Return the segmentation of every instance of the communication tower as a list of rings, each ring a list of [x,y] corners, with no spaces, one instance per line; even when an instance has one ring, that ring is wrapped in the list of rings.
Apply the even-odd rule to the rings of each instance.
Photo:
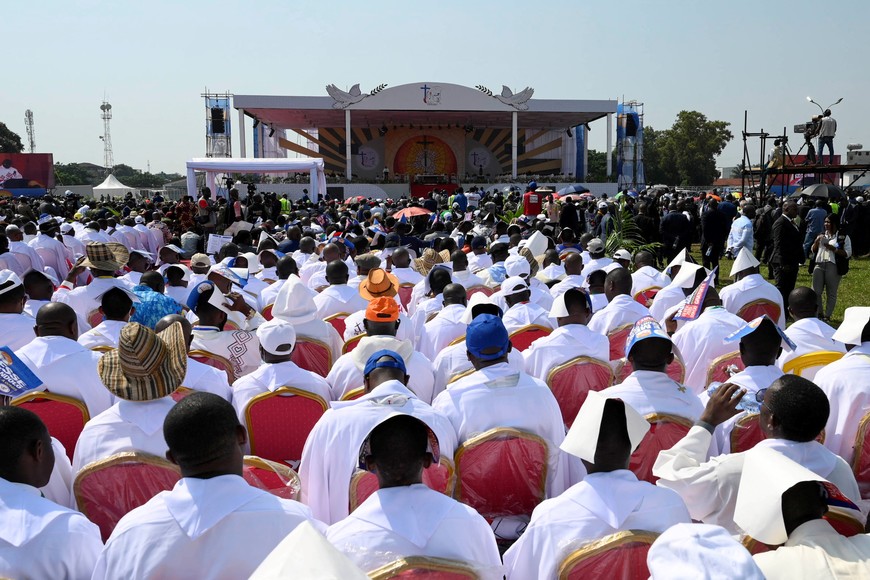
[[[112,117],[112,106],[106,101],[103,102],[100,108],[102,112],[101,118],[102,116],[104,127],[104,133],[100,138],[104,144],[104,166],[107,173],[111,173],[114,164],[110,130],[110,121]]]
[[[28,109],[25,112],[25,120],[28,140],[29,152],[34,154],[35,146],[35,139],[34,122],[32,110]]]

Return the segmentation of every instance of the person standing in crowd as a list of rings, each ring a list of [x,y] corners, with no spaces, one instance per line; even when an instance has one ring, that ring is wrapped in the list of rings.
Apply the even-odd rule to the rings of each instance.
[[[701,215],[701,252],[704,267],[711,270],[719,265],[719,261],[725,246],[725,242],[728,235],[728,218],[719,209],[719,203],[716,199],[710,198],[707,204],[707,208]]]
[[[834,160],[834,153],[833,140],[836,134],[837,128],[837,122],[831,115],[830,109],[826,109],[820,122],[819,135],[819,141],[818,156],[820,165],[824,165],[824,147],[827,145],[829,153],[828,165],[833,164]]]
[[[839,224],[840,220],[838,215],[831,213],[824,220],[824,232],[817,236],[812,244],[812,250],[815,256],[815,267],[812,273],[812,281],[813,289],[817,295],[819,304],[820,320],[829,321],[836,305],[838,290],[841,278],[848,270],[848,264],[852,254],[852,246],[850,237],[840,232]],[[824,291],[825,299],[823,306],[822,295]]]
[[[797,204],[790,200],[783,203],[782,214],[773,224],[773,252],[771,258],[771,263],[775,264],[775,285],[782,295],[785,309],[788,310],[788,296],[795,286],[799,267],[805,258],[801,242],[801,235],[795,220],[798,214]]]

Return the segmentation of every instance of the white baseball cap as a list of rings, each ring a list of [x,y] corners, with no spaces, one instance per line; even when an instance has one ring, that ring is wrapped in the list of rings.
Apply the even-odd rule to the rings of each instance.
[[[290,354],[295,346],[296,340],[296,333],[292,325],[288,322],[274,317],[273,319],[259,326],[256,330],[256,334],[263,349],[273,355],[285,355]]]

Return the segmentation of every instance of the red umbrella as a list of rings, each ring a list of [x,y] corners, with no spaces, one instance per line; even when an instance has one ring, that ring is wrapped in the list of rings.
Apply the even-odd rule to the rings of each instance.
[[[366,199],[365,196],[353,196],[349,198],[346,199],[344,203],[348,205],[355,203],[361,202]]]
[[[411,206],[398,211],[392,216],[399,220],[403,217],[409,218],[417,216],[426,215],[430,215],[432,212],[424,208],[417,206]]]

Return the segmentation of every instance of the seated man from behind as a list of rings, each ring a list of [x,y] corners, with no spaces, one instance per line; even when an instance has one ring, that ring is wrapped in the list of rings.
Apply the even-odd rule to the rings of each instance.
[[[444,558],[472,565],[482,578],[502,578],[502,569],[495,538],[488,524],[475,510],[425,486],[422,482],[423,470],[439,458],[437,439],[425,423],[410,415],[397,415],[379,424],[369,435],[363,446],[365,467],[377,475],[380,487],[344,520],[333,525],[327,531],[327,539],[365,570],[370,571],[402,557],[421,556]]]
[[[6,346],[14,351],[26,345],[37,337],[34,331],[35,323],[34,318],[28,314],[24,313],[24,309],[26,298],[25,287],[21,279],[12,270],[0,270],[0,325],[3,335],[0,339],[0,346]]]
[[[48,484],[55,462],[51,439],[47,429],[37,415],[20,407],[0,407],[0,438],[3,442],[0,452],[0,576],[11,578],[90,578],[102,545],[99,529],[79,512],[61,506],[43,497],[38,488]]]
[[[209,393],[195,393],[183,399],[166,417],[162,431],[168,446],[166,458],[180,467],[182,478],[171,491],[161,492],[144,505],[126,514],[114,530],[98,560],[93,578],[247,578],[280,541],[302,522],[312,520],[309,509],[296,501],[278,498],[266,491],[250,486],[243,478],[243,446],[247,439],[245,429],[239,424],[232,406],[220,397]]]
[[[104,347],[117,348],[121,330],[129,321],[131,316],[135,313],[134,298],[138,301],[138,297],[121,287],[113,287],[108,290],[100,297],[101,303],[99,310],[104,316],[104,321],[79,336],[78,343],[85,347],[93,350],[97,347]]]
[[[222,370],[197,361],[188,356],[186,373],[180,387],[193,391],[201,391],[210,392],[232,402],[233,398],[233,392],[228,382],[226,373]],[[191,322],[181,315],[173,314],[164,317],[158,321],[155,327],[155,333],[160,333],[175,323],[180,323],[187,351],[189,352],[193,336]]]

